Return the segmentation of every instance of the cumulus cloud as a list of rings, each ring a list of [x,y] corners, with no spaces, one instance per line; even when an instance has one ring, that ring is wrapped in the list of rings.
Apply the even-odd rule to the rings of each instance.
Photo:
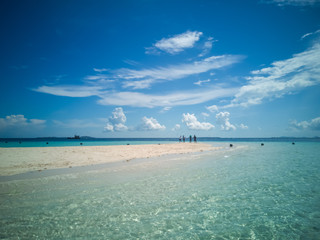
[[[148,118],[146,116],[142,118],[142,123],[136,128],[139,130],[145,131],[160,130],[165,130],[166,128],[165,126],[160,124],[156,119],[152,117]]]
[[[184,122],[189,129],[194,130],[209,130],[213,128],[215,126],[208,122],[199,122],[194,114],[191,114],[187,113],[182,115],[182,122]]]
[[[269,67],[258,70],[252,72],[252,76],[248,77],[248,83],[240,88],[238,93],[235,94],[235,97],[230,104],[223,107],[231,107],[242,106],[246,107],[253,105],[261,104],[265,100],[270,100],[281,97],[287,94],[291,94],[304,88],[320,84],[320,44],[316,43],[309,49],[301,53],[293,55],[293,57],[282,61],[273,62],[271,67]]]
[[[46,122],[46,120],[34,119],[28,119],[23,116],[25,115],[21,115],[19,114],[17,115],[13,115],[7,116],[4,118],[0,118],[0,128],[12,127],[29,126],[43,126]]]
[[[319,131],[320,129],[320,117],[318,117],[313,119],[309,121],[307,121],[297,122],[296,120],[292,122],[291,121],[291,126],[295,128],[295,129],[302,130],[307,130],[305,129],[311,130],[315,130]]]
[[[114,125],[114,130],[117,131],[124,131],[128,130],[128,127],[122,123],[119,123]]]
[[[153,54],[157,53],[157,50],[160,50],[166,52],[170,54],[176,54],[183,51],[188,48],[192,48],[196,42],[201,38],[199,37],[203,34],[202,32],[194,31],[187,31],[187,32],[180,34],[174,36],[170,38],[164,38],[154,44],[153,47],[146,48],[146,53],[149,54]]]
[[[232,130],[236,130],[236,127],[230,123],[230,118],[229,120],[230,114],[229,112],[218,112],[220,113],[216,114],[217,123],[219,124],[222,130],[226,130],[227,131]]]
[[[248,129],[248,126],[247,126],[242,123],[238,126],[242,129]]]
[[[4,118],[0,118],[0,132],[3,136],[12,137],[12,136],[17,137],[22,137],[24,133],[30,135],[28,134],[34,135],[34,132],[36,129],[38,134],[38,130],[43,129],[46,125],[46,120],[36,119],[28,119],[23,115],[19,114],[17,115],[11,115],[7,116]]]
[[[105,131],[108,131],[113,132],[114,130],[114,126],[111,124],[109,123],[108,122],[104,128]]]
[[[128,130],[128,127],[125,125],[126,121],[127,120],[122,108],[120,107],[113,109],[112,115],[108,118],[108,121],[105,127],[104,128],[105,131],[124,131]]]

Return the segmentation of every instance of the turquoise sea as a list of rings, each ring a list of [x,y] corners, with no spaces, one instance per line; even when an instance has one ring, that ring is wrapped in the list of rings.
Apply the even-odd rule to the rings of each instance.
[[[223,141],[207,142],[213,145],[224,147],[219,151],[196,154],[187,154],[103,165],[59,170],[50,170],[0,178],[0,239],[291,239],[320,239],[320,141],[297,141],[294,145],[289,141],[264,141],[264,146],[260,146],[261,141],[233,141],[233,148],[229,147],[230,141]]]

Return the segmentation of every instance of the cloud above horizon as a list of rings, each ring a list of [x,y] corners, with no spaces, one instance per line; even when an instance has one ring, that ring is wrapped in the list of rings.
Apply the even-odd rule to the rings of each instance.
[[[252,76],[247,77],[248,83],[239,88],[239,92],[235,94],[234,98],[230,104],[224,106],[224,108],[235,107],[239,106],[246,107],[253,105],[261,104],[265,100],[271,100],[282,97],[289,94],[293,94],[298,91],[305,88],[320,84],[320,43],[316,42],[312,47],[303,52],[296,54],[291,58],[284,60],[273,62],[270,67],[262,68],[262,69],[251,72]]]
[[[122,106],[145,107],[149,108],[158,107],[168,107],[188,105],[193,105],[203,103],[208,101],[225,97],[231,97],[237,92],[238,88],[229,88],[225,89],[219,88],[210,88],[206,90],[196,90],[180,91],[168,93],[159,94],[147,94],[136,92],[109,92],[104,95],[98,96],[102,99],[98,99],[98,103],[102,105],[117,105]]]
[[[117,131],[127,131],[128,129],[128,128],[125,124],[127,119],[125,114],[124,113],[122,108],[120,107],[118,107],[113,110],[112,114],[108,119],[108,121],[105,127],[104,128],[105,131],[112,131],[110,132]]]
[[[210,130],[214,128],[215,128],[215,126],[208,122],[199,122],[194,114],[187,113],[183,113],[182,118],[182,122],[185,123],[188,128],[188,129],[195,130]]]
[[[142,119],[142,123],[135,129],[144,131],[161,130],[165,130],[166,128],[165,126],[160,124],[156,119],[152,117],[148,118],[145,115]]]
[[[151,47],[146,48],[146,54],[157,54],[159,50],[171,54],[176,54],[183,51],[188,48],[192,48],[194,45],[200,38],[203,34],[202,32],[194,31],[187,31],[187,32],[180,34],[174,35],[173,37],[167,38],[163,38],[159,41],[158,41]]]
[[[4,137],[7,131],[14,131],[17,136],[23,132],[33,132],[31,131],[42,129],[46,127],[46,120],[36,119],[27,119],[24,115],[20,114],[16,114],[18,115],[11,115],[7,116],[4,118],[0,118],[0,132]]]
[[[156,91],[152,88],[154,84],[159,84],[169,81],[182,81],[193,76],[206,73],[211,75],[213,70],[217,70],[231,66],[242,61],[246,57],[241,55],[225,55],[211,56],[204,58],[197,56],[193,60],[189,60],[175,64],[159,66],[139,68],[140,65],[135,64],[130,68],[108,69],[110,68],[93,68],[95,74],[85,76],[82,80],[82,84],[76,85],[59,84],[51,85],[44,85],[31,89],[34,91],[58,96],[77,97],[98,97],[97,103],[103,105],[143,107],[153,108],[154,107],[170,108],[174,106],[189,105],[197,104],[220,98],[231,97],[236,93],[238,87],[223,88],[218,85],[209,84],[210,80],[203,80],[194,83],[200,87],[197,89],[191,88],[183,90],[173,90],[170,92]],[[154,48],[171,54],[175,54],[189,48],[193,48],[195,44],[204,33],[197,31],[187,31],[168,38],[164,38],[153,44]],[[212,47],[213,42],[215,41],[212,37],[208,37],[200,49],[202,52],[201,56],[206,55]],[[115,125],[111,123],[105,127],[108,130],[114,130]],[[206,83],[206,90],[201,88],[204,83]],[[119,125],[119,129],[125,129],[125,126]]]
[[[193,105],[223,98],[222,104],[218,108],[245,107],[261,104],[265,101],[269,101],[289,94],[293,94],[307,87],[320,84],[320,42],[314,42],[313,46],[302,52],[294,55],[290,58],[273,62],[270,67],[266,67],[258,70],[252,71],[250,76],[244,78],[246,82],[236,87],[231,87],[224,83],[225,85],[209,84],[210,80],[204,80],[192,83],[199,85],[199,89],[181,90],[175,90],[168,92],[149,91],[155,83],[160,83],[177,80],[182,81],[186,78],[194,75],[206,73],[211,74],[215,74],[209,71],[220,69],[232,65],[241,61],[245,57],[240,55],[225,55],[213,56],[190,62],[171,65],[137,69],[131,68],[123,68],[112,70],[105,68],[93,68],[97,75],[86,76],[83,81],[83,85],[66,85],[40,86],[31,90],[39,92],[60,96],[75,97],[89,97],[94,96],[98,98],[97,103],[103,105],[142,107],[152,108],[157,107],[167,108],[176,106]],[[163,44],[167,41],[168,46],[173,46],[172,42],[178,43],[186,41],[183,46],[192,46],[201,35],[199,31],[177,35],[171,38],[161,40]],[[212,109],[206,108],[210,111],[217,111],[217,106],[212,104]],[[125,126],[119,125],[119,129],[125,129]],[[111,125],[107,125],[106,129],[112,129]],[[206,88],[201,88],[205,82]],[[213,42],[213,37],[208,39]],[[131,87],[131,91],[125,90]]]
[[[184,78],[193,75],[207,72],[216,69],[220,69],[224,67],[232,65],[241,61],[245,57],[240,55],[222,55],[218,56],[213,56],[203,59],[199,61],[195,61],[191,63],[187,63],[174,65],[163,67],[157,67],[138,70],[125,68],[116,70],[115,69],[113,78],[128,80],[123,82],[123,87],[126,88],[130,87],[134,89],[142,89],[151,87],[151,85],[157,82],[170,81]]]
[[[320,116],[309,121],[304,121],[298,122],[295,120],[291,122],[291,125],[294,129],[299,130],[320,130]]]
[[[236,130],[236,127],[232,124],[230,122],[230,118],[229,120],[230,114],[229,112],[218,112],[220,113],[216,114],[217,124],[219,124],[221,128],[221,130],[229,131],[230,130]]]

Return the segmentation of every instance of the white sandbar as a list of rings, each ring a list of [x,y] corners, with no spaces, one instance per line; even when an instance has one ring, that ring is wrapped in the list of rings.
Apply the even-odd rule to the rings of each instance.
[[[65,168],[76,166],[86,166],[96,164],[124,161],[135,159],[147,158],[161,156],[169,154],[179,154],[208,151],[218,149],[209,144],[199,143],[174,143],[172,144],[129,145],[107,146],[89,146],[67,147],[43,147],[21,148],[0,148],[0,176],[6,176],[38,170]]]

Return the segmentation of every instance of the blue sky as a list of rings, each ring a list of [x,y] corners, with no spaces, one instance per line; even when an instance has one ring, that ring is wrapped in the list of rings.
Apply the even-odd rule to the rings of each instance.
[[[97,137],[175,137],[192,134],[204,137],[227,137],[320,136],[320,0],[255,0],[239,1],[235,0],[197,1],[160,0],[112,1],[28,1],[6,0],[1,2],[0,15],[1,34],[0,77],[1,84],[0,137],[71,136],[75,134]]]

